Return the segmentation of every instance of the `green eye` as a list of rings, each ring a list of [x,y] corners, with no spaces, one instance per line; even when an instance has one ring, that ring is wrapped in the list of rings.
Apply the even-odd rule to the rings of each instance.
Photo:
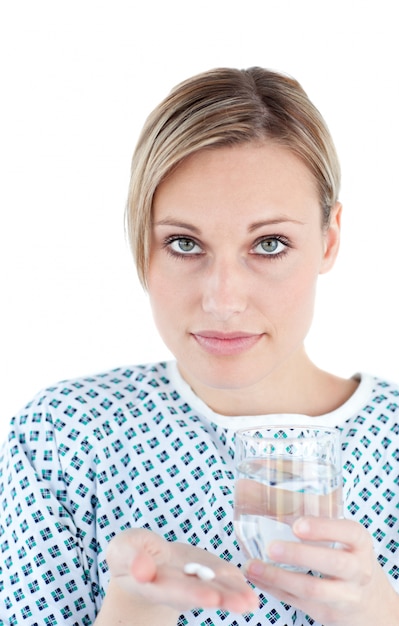
[[[280,242],[276,239],[266,239],[259,243],[261,247],[265,252],[270,253],[275,253],[278,248]]]
[[[184,252],[191,252],[195,247],[195,242],[190,239],[180,238],[182,239],[178,239],[176,243],[177,243],[179,249]]]
[[[173,254],[180,256],[196,256],[202,252],[202,250],[198,243],[194,240],[190,238],[186,237],[178,237],[176,236],[169,239],[165,242],[168,250]]]
[[[260,256],[269,257],[273,257],[277,258],[284,254],[290,246],[289,242],[284,238],[280,236],[272,236],[262,239],[258,240],[253,249],[254,253]]]

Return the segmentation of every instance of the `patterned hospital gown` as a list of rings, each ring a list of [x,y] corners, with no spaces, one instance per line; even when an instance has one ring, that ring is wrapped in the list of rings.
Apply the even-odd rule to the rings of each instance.
[[[232,513],[234,478],[234,432],[238,427],[268,423],[268,416],[230,418],[215,414],[196,397],[179,375],[175,362],[121,368],[99,375],[63,382],[45,390],[14,418],[8,440],[0,457],[0,625],[87,626],[94,622],[107,588],[109,576],[105,555],[106,546],[115,533],[130,527],[146,527],[172,541],[178,540],[199,546],[240,566],[243,559],[234,534]],[[398,591],[399,439],[399,388],[364,374],[357,391],[339,410],[311,420],[320,424],[340,427],[342,434],[346,516],[363,524],[372,535],[378,560]],[[239,615],[218,610],[192,610],[181,615],[177,625],[220,626],[308,625],[316,622],[301,612],[259,591],[260,607],[254,614]],[[282,416],[281,421],[305,423],[306,417]]]

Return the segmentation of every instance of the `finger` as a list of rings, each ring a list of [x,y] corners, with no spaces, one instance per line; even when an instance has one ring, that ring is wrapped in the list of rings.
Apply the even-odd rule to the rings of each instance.
[[[249,579],[260,588],[270,593],[284,602],[290,603],[303,610],[309,610],[310,605],[323,604],[321,605],[336,604],[334,605],[342,604],[348,601],[351,591],[347,585],[341,581],[329,580],[303,573],[294,572],[270,565],[257,560],[247,562],[246,572]]]
[[[146,551],[141,550],[132,555],[132,560],[130,566],[130,572],[137,582],[144,583],[150,582],[154,580],[156,576],[157,570],[156,564],[153,558]]]
[[[348,550],[316,545],[310,545],[298,542],[272,541],[268,547],[268,555],[272,561],[297,567],[303,570],[308,571],[318,572],[330,578],[345,580],[363,579],[364,575],[365,560],[357,558],[359,557]]]
[[[277,598],[282,602],[291,605],[313,617],[319,623],[339,623],[342,618],[342,613],[347,611],[349,605],[347,584],[340,581],[333,581],[322,579],[305,574],[291,572],[260,562],[252,563],[253,570],[257,571],[257,575],[251,575],[251,567],[247,574],[252,582],[269,594]]]
[[[217,575],[213,581],[214,585],[219,591],[224,606],[222,608],[241,613],[253,610],[259,608],[259,598],[255,591],[251,588],[242,573],[238,572],[240,576],[230,574],[235,572],[227,573],[221,576]]]
[[[222,586],[219,587],[220,599],[220,608],[234,612],[241,613],[253,611],[259,608],[259,600],[258,596],[252,588],[244,580],[244,586],[229,585],[224,582]]]
[[[366,531],[362,525],[351,520],[339,519],[333,519],[318,517],[301,517],[294,522],[293,527],[293,531],[299,539],[310,541],[318,541],[339,543],[348,547],[353,550],[369,549],[372,544],[370,534]]]
[[[107,561],[113,576],[123,576],[127,574],[131,575],[140,582],[147,582],[153,579],[155,575],[157,563],[162,552],[167,552],[168,546],[161,538],[145,529],[129,529],[115,536],[109,544],[107,548]]]
[[[286,597],[295,598],[303,596],[303,590],[307,585],[310,580],[316,594],[320,591],[319,587],[321,579],[312,577],[305,573],[293,572],[255,559],[247,561],[245,567],[246,575],[256,585],[263,589],[270,589],[279,590],[279,599],[282,592],[286,594]]]
[[[156,578],[150,584],[140,585],[138,589],[141,594],[151,600],[155,593],[159,603],[180,608],[191,608],[195,606],[200,606],[204,608],[218,608],[241,613],[253,610],[258,606],[259,602],[256,594],[246,582],[243,576],[237,577],[218,575],[210,581],[204,581],[194,576],[187,575],[178,567],[159,566],[157,570]]]

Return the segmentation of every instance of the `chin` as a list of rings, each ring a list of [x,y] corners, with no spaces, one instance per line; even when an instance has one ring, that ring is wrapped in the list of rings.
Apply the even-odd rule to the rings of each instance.
[[[259,368],[250,367],[241,365],[224,363],[217,366],[210,366],[203,368],[198,368],[189,367],[184,369],[195,389],[195,380],[202,386],[205,386],[213,389],[228,390],[236,390],[245,389],[254,386],[267,376],[270,371],[263,371]]]

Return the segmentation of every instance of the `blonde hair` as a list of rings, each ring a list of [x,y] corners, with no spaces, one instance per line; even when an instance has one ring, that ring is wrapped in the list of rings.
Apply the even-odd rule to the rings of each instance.
[[[332,207],[338,199],[340,183],[340,167],[333,141],[324,120],[299,83],[291,77],[259,67],[254,67],[246,70],[219,68],[194,76],[176,86],[171,92],[148,117],[142,130],[132,159],[131,176],[126,212],[126,222],[128,235],[141,282],[145,287],[150,247],[152,202],[156,189],[166,175],[184,159],[195,152],[205,148],[235,145],[252,141],[270,139],[285,146],[302,159],[314,176],[319,193],[324,227],[328,224]]]

